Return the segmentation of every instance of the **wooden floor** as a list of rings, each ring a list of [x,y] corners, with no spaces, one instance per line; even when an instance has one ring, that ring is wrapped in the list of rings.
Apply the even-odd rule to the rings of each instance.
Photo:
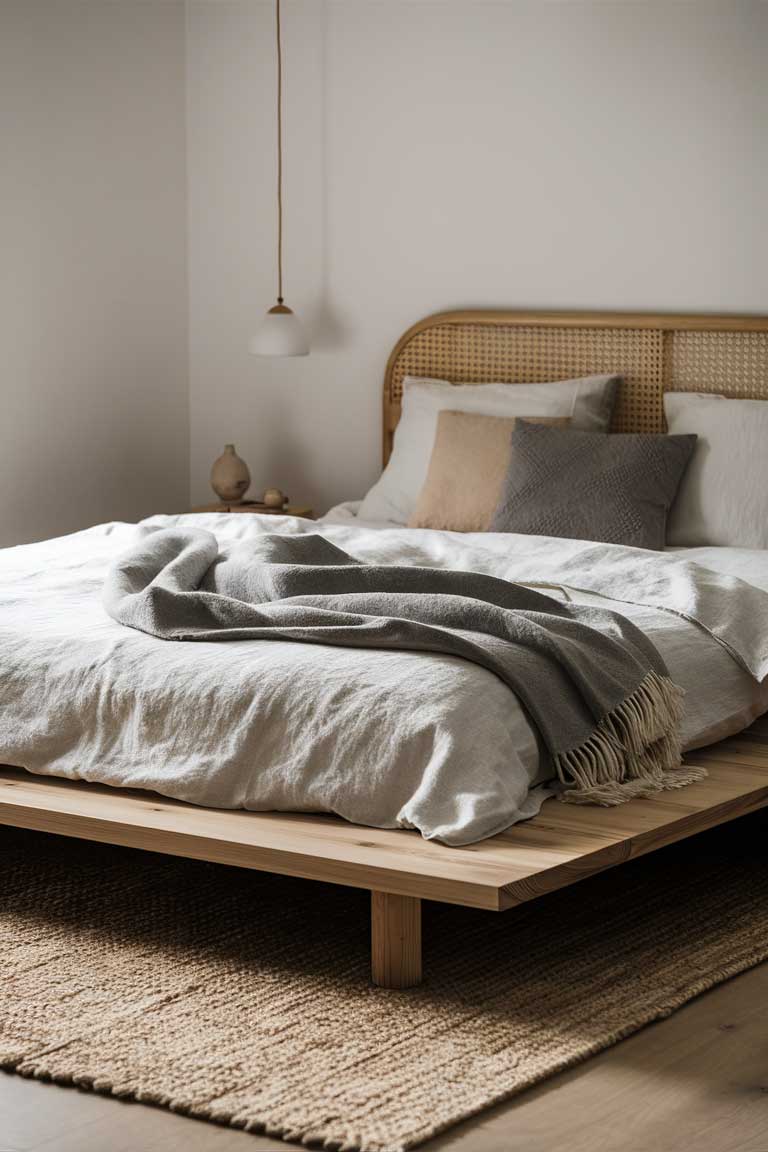
[[[647,1152],[768,1152],[768,963],[708,993],[663,1022],[653,1025],[590,1061],[422,1146],[430,1152]],[[129,1104],[0,1073],[0,1151],[5,1152],[258,1152],[288,1152],[292,1145],[194,1121],[142,1105]]]

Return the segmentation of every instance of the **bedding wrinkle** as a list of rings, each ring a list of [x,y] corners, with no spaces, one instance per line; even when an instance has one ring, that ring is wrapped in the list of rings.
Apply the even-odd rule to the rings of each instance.
[[[485,574],[413,566],[363,565],[315,532],[301,537],[270,534],[221,552],[216,538],[205,530],[170,528],[140,542],[108,570],[102,599],[109,614],[120,623],[166,641],[248,639],[280,639],[345,646],[444,652],[478,663],[495,673],[521,700],[547,748],[565,800],[613,805],[669,787],[680,787],[704,775],[702,768],[680,770],[681,690],[671,682],[659,653],[640,631],[622,617],[600,608],[567,606],[530,588]]]
[[[108,567],[137,543],[168,527],[203,527],[215,535],[220,551],[277,531],[281,536],[317,533],[364,563],[485,572],[500,579],[561,584],[574,603],[610,609],[633,622],[660,651],[672,680],[686,690],[681,741],[689,749],[739,731],[768,707],[767,691],[746,670],[768,650],[767,615],[768,553],[726,549],[655,555],[657,574],[637,563],[638,550],[605,547],[602,557],[584,542],[495,534],[466,534],[365,525],[347,509],[336,523],[313,523],[281,517],[206,514],[151,518],[140,525],[115,523],[41,543],[0,551],[0,760],[38,773],[151,790],[168,797],[214,807],[334,813],[361,826],[415,828],[420,835],[454,845],[473,843],[537,812],[552,789],[544,784],[552,774],[521,700],[490,670],[451,654],[300,644],[287,641],[164,642],[117,624],[100,606],[101,589]],[[714,612],[720,638],[709,629]]]

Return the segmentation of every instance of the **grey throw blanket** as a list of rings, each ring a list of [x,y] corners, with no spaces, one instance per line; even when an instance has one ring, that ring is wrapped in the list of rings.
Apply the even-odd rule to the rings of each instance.
[[[523,586],[483,574],[417,567],[363,564],[319,535],[267,535],[220,551],[216,538],[203,529],[174,528],[150,534],[114,565],[105,581],[104,600],[107,611],[120,623],[169,641],[212,641],[253,639],[438,652],[474,661],[498,675],[519,697],[540,734],[568,800],[613,805],[660,789],[679,787],[701,776],[700,770],[682,768],[678,732],[683,692],[671,682],[661,657],[647,638],[629,621],[610,610],[566,604]]]

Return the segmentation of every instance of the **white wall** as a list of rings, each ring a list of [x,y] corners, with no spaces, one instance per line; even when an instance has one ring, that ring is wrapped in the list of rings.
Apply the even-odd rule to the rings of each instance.
[[[184,9],[182,0],[0,0],[0,544],[14,544],[114,518],[133,519],[160,509],[184,509],[188,496],[188,415],[186,305],[186,197],[184,101]]]
[[[427,312],[458,306],[590,307],[767,311],[768,307],[768,158],[764,126],[768,119],[768,5],[758,0],[508,0],[285,0],[286,297],[309,323],[314,347],[307,360],[257,360],[246,351],[250,334],[274,296],[274,57],[272,0],[187,0],[187,100],[184,106],[184,8],[182,0],[0,0],[0,544],[18,542],[100,521],[186,507],[190,437],[192,497],[208,499],[208,469],[225,441],[234,440],[254,473],[253,491],[274,483],[319,509],[364,491],[379,470],[381,378],[387,354],[402,329]],[[187,303],[189,307],[189,392],[187,385]]]
[[[428,312],[458,306],[519,306],[768,311],[768,234],[763,216],[768,197],[768,5],[758,0],[597,0],[474,0],[285,0],[287,300],[311,323],[314,350],[304,361],[258,361],[247,354],[248,335],[274,295],[273,16],[271,0],[188,0],[188,138],[189,146],[192,489],[195,500],[208,498],[207,469],[225,441],[233,439],[252,468],[255,489],[269,482],[318,507],[361,493],[379,471],[381,378],[387,354],[404,327]]]

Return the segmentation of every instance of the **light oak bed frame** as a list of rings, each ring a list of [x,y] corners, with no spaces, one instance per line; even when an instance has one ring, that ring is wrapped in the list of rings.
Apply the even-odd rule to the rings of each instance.
[[[708,768],[708,778],[689,787],[611,809],[571,806],[548,800],[537,817],[485,841],[458,849],[425,841],[415,832],[368,829],[332,817],[207,809],[165,799],[159,795],[37,776],[16,768],[0,768],[0,823],[18,827],[370,889],[373,982],[392,989],[412,986],[421,980],[421,899],[431,899],[499,912],[768,804],[768,718],[736,737],[688,756],[687,762]],[[434,376],[456,382],[541,381],[620,371],[625,379],[615,412],[614,431],[662,431],[664,390],[713,391],[735,397],[768,399],[768,317],[632,314],[463,311],[431,316],[411,327],[396,344],[387,366],[384,387],[384,462],[388,458],[399,414],[404,375]]]

